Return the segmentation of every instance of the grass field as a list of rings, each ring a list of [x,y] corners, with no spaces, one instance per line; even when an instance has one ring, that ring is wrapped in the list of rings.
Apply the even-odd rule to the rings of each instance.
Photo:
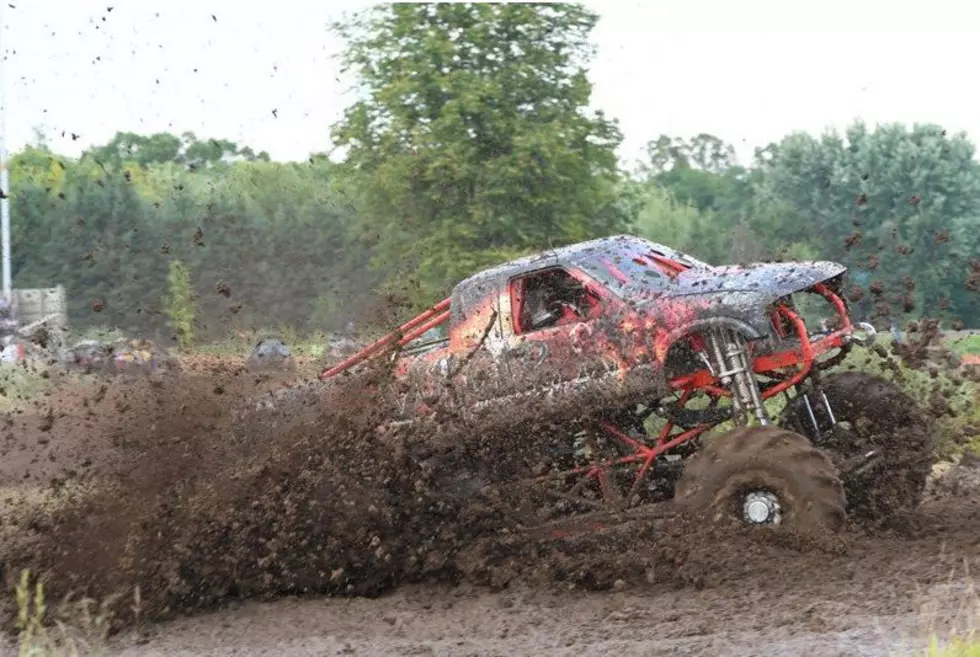
[[[980,356],[980,330],[963,331],[952,333],[947,337],[947,344],[953,351],[961,355],[976,355]]]

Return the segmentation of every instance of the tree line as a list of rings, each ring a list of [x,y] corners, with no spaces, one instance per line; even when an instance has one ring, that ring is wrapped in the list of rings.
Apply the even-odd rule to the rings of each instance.
[[[304,162],[277,162],[243,144],[193,135],[119,133],[109,142],[72,159],[50,151],[43,137],[11,158],[12,263],[15,287],[67,286],[71,323],[79,327],[111,325],[159,339],[215,339],[244,328],[330,331],[388,323],[447,294],[457,280],[479,269],[525,253],[604,235],[630,231],[718,264],[774,259],[831,259],[852,267],[850,297],[862,315],[897,322],[924,314],[980,327],[980,171],[970,139],[930,124],[869,126],[856,121],[842,133],[793,134],[757,150],[751,162],[739,162],[731,145],[710,134],[660,137],[649,144],[643,161],[624,167],[615,154],[623,138],[615,121],[590,108],[591,86],[586,75],[596,14],[576,4],[396,4],[373,7],[332,28],[347,44],[343,66],[359,80],[359,98],[331,130],[341,160],[317,152]],[[173,289],[180,280],[193,294]]]

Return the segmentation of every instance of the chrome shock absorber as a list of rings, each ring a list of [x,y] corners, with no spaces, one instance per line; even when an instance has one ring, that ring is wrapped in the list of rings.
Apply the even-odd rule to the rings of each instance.
[[[734,409],[733,419],[738,426],[748,424],[750,417],[754,415],[760,424],[764,426],[770,423],[763,401],[759,384],[751,365],[747,349],[747,342],[741,333],[725,328],[709,330],[706,335],[710,352],[707,359],[709,368],[725,387],[731,390]]]

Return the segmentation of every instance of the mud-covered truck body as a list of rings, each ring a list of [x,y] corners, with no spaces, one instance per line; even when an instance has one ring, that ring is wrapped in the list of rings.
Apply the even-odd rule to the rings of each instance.
[[[717,385],[703,360],[667,364],[671,347],[685,346],[674,355],[690,353],[691,340],[708,329],[728,329],[744,336],[757,373],[793,365],[805,372],[823,354],[846,347],[856,332],[836,291],[845,268],[830,262],[761,264],[716,268],[666,247],[634,237],[621,236],[574,245],[516,261],[480,273],[457,284],[449,300],[431,309],[432,318],[420,326],[448,324],[447,337],[424,342],[409,340],[398,357],[397,376],[409,382],[397,420],[410,421],[441,403],[475,420],[497,418],[505,410],[508,421],[519,421],[525,406],[539,421],[543,412],[561,417],[595,407],[597,395],[613,406],[656,400],[676,389]],[[795,323],[791,295],[816,287],[834,303],[839,327],[831,333],[812,336]],[[696,353],[701,353],[709,346],[695,341]],[[536,403],[521,404],[530,395]],[[347,366],[344,362],[327,376]]]
[[[338,383],[361,362],[385,354],[393,361],[396,407],[386,426],[407,426],[444,417],[487,432],[557,433],[568,449],[544,446],[539,455],[499,454],[500,462],[522,458],[530,474],[523,482],[557,484],[562,509],[569,510],[576,504],[625,506],[671,499],[755,524],[789,523],[799,527],[840,526],[846,515],[845,489],[850,473],[879,473],[891,449],[879,440],[840,437],[870,411],[862,405],[832,408],[834,380],[819,373],[840,363],[852,345],[868,345],[875,339],[872,326],[853,323],[841,291],[847,268],[832,262],[763,263],[716,267],[646,239],[625,235],[579,243],[503,264],[461,281],[448,298],[322,374],[322,380]],[[916,503],[928,469],[925,446],[917,453],[912,480],[900,472],[885,476],[888,482],[910,482],[903,507]],[[801,307],[822,302],[823,318],[808,325]],[[779,395],[789,402],[775,419],[767,402]],[[724,424],[731,430],[704,443],[701,437]],[[864,385],[885,385],[894,402],[894,385],[874,379]],[[902,404],[914,409],[912,401],[902,396]],[[869,490],[866,478],[855,484]]]

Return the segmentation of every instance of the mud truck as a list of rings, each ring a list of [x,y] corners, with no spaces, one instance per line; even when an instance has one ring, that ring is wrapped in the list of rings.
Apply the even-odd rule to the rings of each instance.
[[[716,267],[666,246],[633,236],[623,235],[580,243],[502,264],[459,282],[449,297],[321,374],[322,384],[339,385],[366,361],[387,358],[398,392],[380,431],[448,422],[469,428],[457,435],[509,436],[515,439],[477,449],[460,476],[481,487],[491,482],[508,484],[523,503],[538,506],[536,519],[545,522],[568,515],[627,509],[667,501],[712,518],[757,525],[787,525],[800,530],[838,531],[850,514],[881,520],[918,504],[930,469],[931,445],[926,416],[901,389],[884,379],[857,371],[831,372],[854,346],[869,347],[876,337],[872,325],[852,322],[842,290],[847,268],[832,262],[788,262]],[[257,404],[268,411],[284,403],[280,393]]]

